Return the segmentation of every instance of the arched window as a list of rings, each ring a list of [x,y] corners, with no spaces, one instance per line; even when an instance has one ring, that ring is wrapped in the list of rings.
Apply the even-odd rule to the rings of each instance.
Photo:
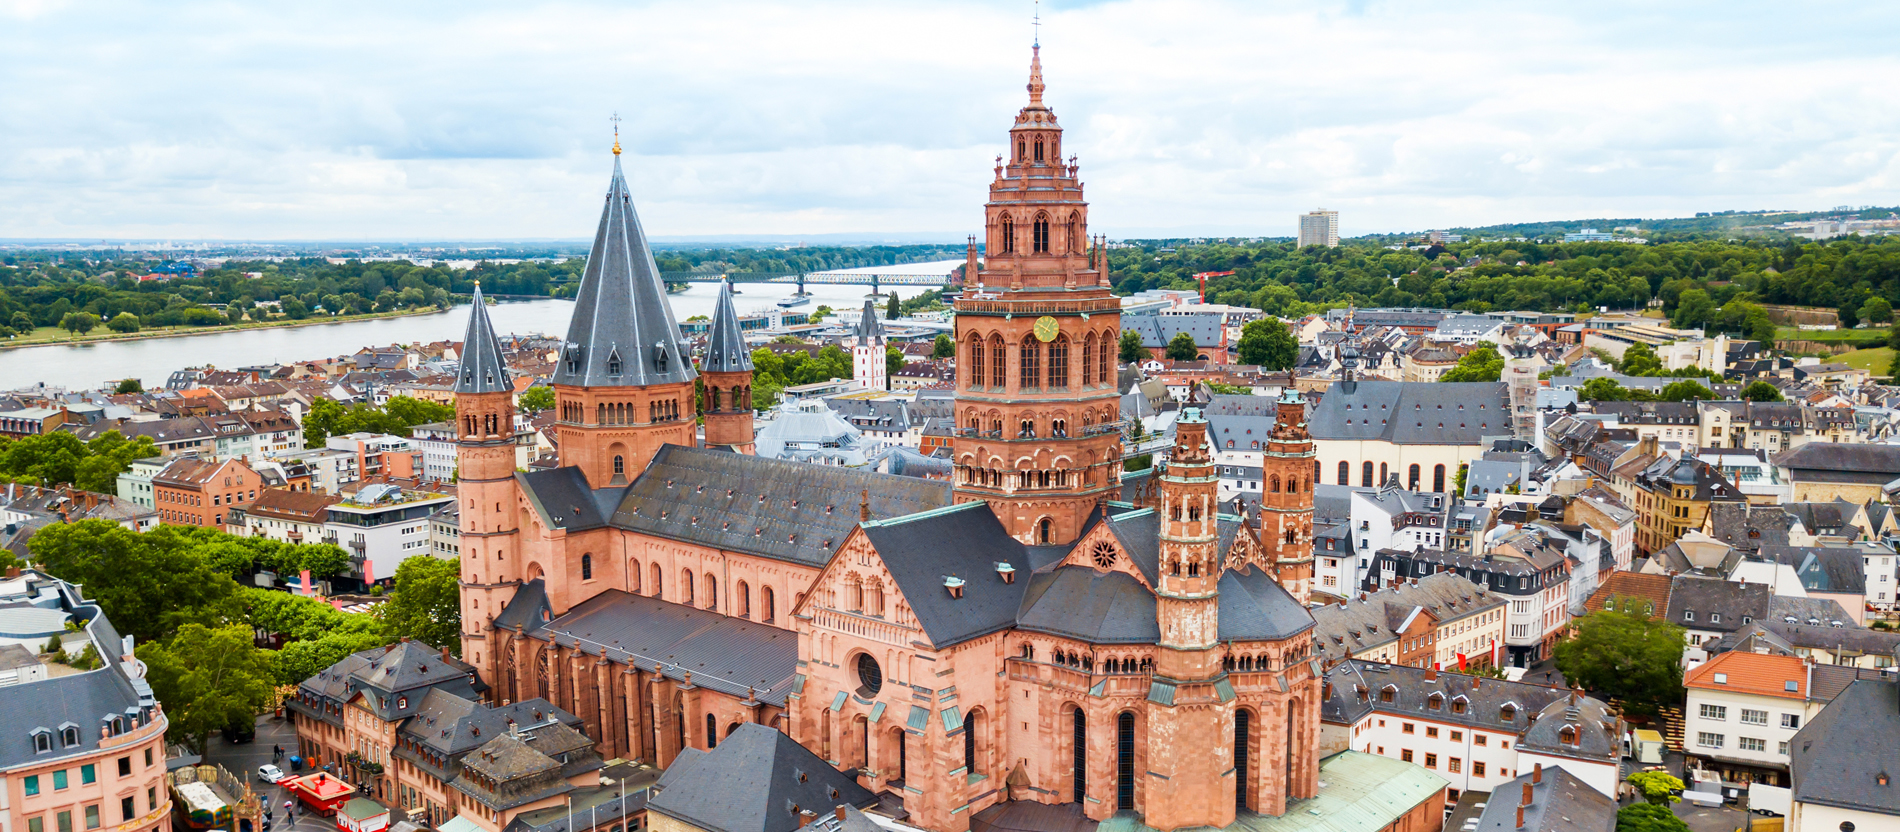
[[[1053,390],[1066,390],[1069,386],[1068,380],[1069,342],[1066,335],[1059,335],[1056,339],[1050,343],[1048,359],[1049,367],[1049,388]]]
[[[1115,336],[1106,330],[1102,335],[1101,346],[1098,356],[1098,383],[1105,385],[1112,383],[1114,379],[1114,375],[1111,369],[1116,347]],[[1112,420],[1105,418],[1104,422]]]
[[[774,590],[769,586],[761,586],[761,622],[769,624],[775,622],[775,599]]]
[[[737,608],[735,612],[738,617],[745,618],[750,618],[750,590],[746,581],[740,580],[736,587],[735,603]]]
[[[1509,723],[1514,721],[1516,713],[1516,708],[1514,704],[1506,704],[1500,707],[1499,716],[1501,722]]]
[[[1427,705],[1430,710],[1441,710],[1443,705],[1443,696],[1435,692],[1428,697]]]
[[[1043,517],[1039,524],[1039,542],[1043,545],[1048,545],[1052,543],[1053,533],[1053,526],[1052,519],[1048,517]]]
[[[1419,464],[1411,464],[1408,469],[1408,490],[1417,491],[1420,485],[1421,467]]]
[[[658,598],[662,597],[663,581],[662,567],[658,562],[654,562],[651,566],[650,571],[650,592],[652,597]]]
[[[1236,780],[1236,809],[1244,811],[1252,808],[1250,798],[1251,789],[1249,777],[1251,757],[1251,713],[1244,709],[1237,709],[1234,714],[1233,758]]]
[[[1017,150],[1017,160],[1019,163],[1026,160],[1026,142],[1019,139]]]
[[[687,605],[692,605],[694,602],[694,582],[692,572],[688,569],[681,569],[681,586],[680,590],[681,596],[680,602]]]
[[[1274,474],[1269,477],[1268,484],[1269,485],[1268,489],[1270,493],[1276,493],[1280,492],[1280,479],[1278,475]]]
[[[1050,223],[1047,214],[1039,214],[1033,219],[1032,232],[1033,252],[1038,253],[1047,253],[1050,249],[1050,243],[1049,239]],[[1037,147],[1040,149],[1040,142]]]
[[[705,593],[704,591],[706,609],[717,609],[718,601],[718,583],[716,577],[709,573],[704,576]]]
[[[1033,334],[1024,336],[1019,349],[1019,388],[1024,390],[1039,389],[1041,385],[1041,346]]]
[[[1014,226],[1012,218],[1006,216],[1002,218],[1000,229],[1001,233],[1000,247],[1003,253],[1013,253],[1015,249]]]
[[[1438,464],[1434,466],[1433,480],[1433,492],[1444,492],[1446,487],[1446,466],[1442,464]]]
[[[52,751],[52,744],[50,732],[42,731],[34,733],[33,737],[34,747],[35,753],[44,753]]]
[[[627,591],[634,593],[639,593],[642,576],[642,569],[638,559],[629,559],[626,573],[628,582]]]
[[[1561,743],[1568,745],[1577,745],[1578,732],[1576,727],[1567,725],[1560,729],[1559,736]]]
[[[1117,793],[1116,804],[1118,810],[1131,811],[1135,808],[1135,718],[1132,711],[1122,711],[1117,718]]]
[[[1005,347],[1000,334],[992,334],[990,341],[991,365],[991,387],[998,390],[1004,389],[1007,384],[1007,359]]]
[[[1079,229],[1080,225],[1079,213],[1072,212],[1067,219],[1065,234],[1065,247],[1071,253],[1079,253],[1083,251]]]
[[[967,358],[968,362],[968,383],[973,388],[983,386],[983,375],[985,367],[983,341],[979,335],[972,333],[970,339]]]
[[[1078,707],[1072,709],[1072,798],[1075,803],[1081,804],[1087,796],[1087,766],[1088,752],[1086,711]]]
[[[1367,461],[1362,464],[1362,487],[1370,487],[1375,486],[1373,462]]]
[[[580,561],[581,578],[584,580],[591,580],[593,576],[591,554],[583,554]]]
[[[1337,481],[1339,485],[1346,486],[1350,486],[1350,464],[1343,460],[1338,463]]]
[[[1095,366],[1096,337],[1094,332],[1090,332],[1085,335],[1082,356],[1082,372],[1081,383],[1084,387],[1097,383],[1094,376]]]
[[[75,727],[66,727],[61,730],[61,739],[63,747],[73,747],[80,744],[80,731]],[[386,699],[384,703],[386,707]]]
[[[1044,142],[1040,137],[1034,142],[1035,161],[1039,162],[1044,161]]]
[[[980,774],[979,763],[979,737],[983,716],[981,710],[973,710],[966,716],[964,728],[965,732],[964,741],[964,761],[966,773],[972,775]]]
[[[709,750],[716,748],[717,742],[717,730],[716,717],[712,714],[705,715],[705,741],[706,749]]]

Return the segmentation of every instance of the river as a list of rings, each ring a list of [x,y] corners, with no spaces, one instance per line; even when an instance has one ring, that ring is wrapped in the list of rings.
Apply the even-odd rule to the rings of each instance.
[[[191,336],[34,347],[0,352],[0,391],[42,384],[65,387],[70,390],[95,388],[126,377],[137,377],[149,388],[162,385],[174,370],[207,364],[220,368],[283,363],[352,354],[362,347],[461,339],[465,332],[469,307],[463,305],[447,311],[414,316],[292,327],[266,328]],[[497,333],[565,335],[574,303],[568,300],[540,299],[500,302],[489,307]],[[814,302],[797,310],[807,312],[822,304],[838,309],[861,307],[869,286],[847,284],[807,284]],[[712,315],[718,291],[717,283],[692,283],[687,290],[669,296],[677,321],[697,315]],[[762,311],[796,291],[792,284],[741,284],[735,302],[742,315]],[[929,289],[921,286],[883,287],[909,298]]]

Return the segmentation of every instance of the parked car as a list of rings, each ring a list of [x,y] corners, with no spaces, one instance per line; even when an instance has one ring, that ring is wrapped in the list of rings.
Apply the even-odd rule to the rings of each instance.
[[[284,779],[286,775],[278,766],[271,764],[266,764],[259,767],[257,773],[258,779],[263,782],[274,784]]]

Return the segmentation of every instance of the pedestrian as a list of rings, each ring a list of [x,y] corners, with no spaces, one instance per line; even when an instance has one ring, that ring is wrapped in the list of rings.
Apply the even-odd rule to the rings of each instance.
[[[285,806],[287,817],[291,815],[293,811],[293,802],[287,799],[285,802]]]
[[[1545,681],[1548,686],[1552,680],[1552,671],[1546,671],[1545,676]]]

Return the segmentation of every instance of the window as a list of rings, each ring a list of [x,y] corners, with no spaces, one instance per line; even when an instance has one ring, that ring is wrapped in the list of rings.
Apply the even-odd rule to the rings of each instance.
[[[1719,721],[1726,721],[1726,706],[1716,705],[1706,703],[1702,703],[1699,707],[1700,718]]]
[[[1437,727],[1429,726],[1426,729],[1426,736],[1429,738],[1435,738],[1439,736],[1439,730]]]
[[[1401,759],[1405,762],[1413,762],[1414,758],[1413,750],[1409,749],[1401,749]]]
[[[96,764],[86,764],[81,767],[81,780],[82,784],[91,784],[97,782]]]
[[[1744,708],[1740,712],[1740,723],[1747,725],[1766,725],[1768,722],[1768,711]]]
[[[1789,741],[1780,741],[1778,744],[1778,754],[1785,757],[1789,755]]]
[[[135,797],[129,795],[121,798],[121,809],[122,821],[130,822],[136,817]]]
[[[85,829],[95,829],[99,828],[101,824],[100,817],[100,807],[96,804],[84,806]]]
[[[580,565],[581,569],[581,577],[584,581],[593,579],[592,570],[591,554],[583,554]]]
[[[1462,768],[1462,758],[1452,757],[1447,759],[1447,771],[1455,773],[1461,772]]]
[[[40,781],[38,775],[28,775],[23,778],[24,795],[29,796],[39,795],[40,790]]]
[[[56,814],[56,826],[57,832],[73,832],[72,815],[71,811],[61,811]]]
[[[1748,751],[1761,752],[1765,751],[1765,741],[1759,738],[1741,737],[1738,740],[1738,748],[1743,751]]]
[[[35,816],[27,819],[27,828],[28,832],[44,832],[44,818]]]
[[[1482,761],[1473,761],[1472,768],[1472,775],[1478,777],[1484,777],[1486,774],[1486,763]]]
[[[58,770],[53,772],[53,786],[55,791],[64,789],[68,787],[68,772],[65,770]]]
[[[1516,712],[1516,707],[1510,704],[1506,704],[1500,708],[1499,719],[1503,722],[1510,722],[1514,721]]]
[[[1797,714],[1783,713],[1781,716],[1780,724],[1782,728],[1792,730],[1799,729],[1801,724],[1801,715]]]
[[[1450,732],[1450,740],[1454,742],[1459,742],[1463,741],[1463,732],[1461,731],[1454,730]]]
[[[1724,735],[1716,733],[1704,732],[1698,732],[1697,739],[1698,746],[1708,748],[1722,748],[1724,744]]]
[[[1402,724],[1402,733],[1407,734],[1415,734],[1415,724],[1408,722]]]
[[[1425,756],[1425,767],[1434,769],[1437,768],[1438,755],[1434,753],[1427,753]]]

